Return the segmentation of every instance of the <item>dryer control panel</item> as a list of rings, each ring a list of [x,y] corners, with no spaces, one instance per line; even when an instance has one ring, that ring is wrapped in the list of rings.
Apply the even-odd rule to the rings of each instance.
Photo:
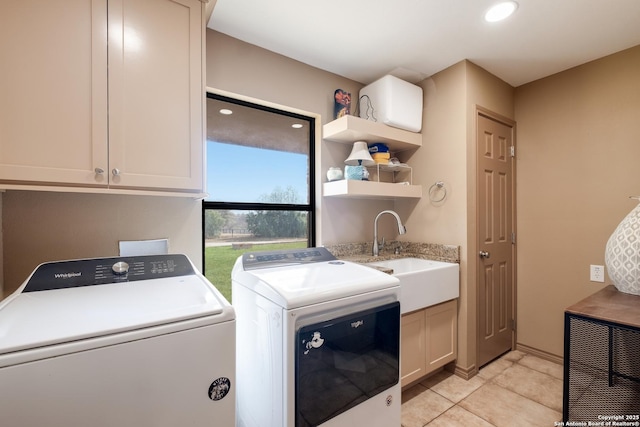
[[[313,247],[311,248],[292,249],[245,253],[242,257],[242,261],[244,270],[251,270],[261,268],[279,267],[282,266],[308,263],[312,263],[337,260],[325,247]]]
[[[41,264],[33,273],[22,292],[29,292],[108,284],[190,275],[195,274],[192,264],[184,254],[170,254],[168,255],[151,255],[126,257],[101,258],[63,261]]]

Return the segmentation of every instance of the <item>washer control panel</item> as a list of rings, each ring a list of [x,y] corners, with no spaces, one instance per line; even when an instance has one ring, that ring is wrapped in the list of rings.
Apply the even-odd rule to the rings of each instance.
[[[170,255],[157,255],[88,259],[63,261],[41,264],[31,276],[22,292],[29,292],[118,283],[190,275],[195,274],[192,264],[185,255],[178,254]]]

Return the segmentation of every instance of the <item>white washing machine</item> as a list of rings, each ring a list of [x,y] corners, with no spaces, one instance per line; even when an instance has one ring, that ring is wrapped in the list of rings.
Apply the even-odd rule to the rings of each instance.
[[[235,314],[233,308],[183,254],[76,260],[41,264],[17,291],[0,303],[0,417],[2,425],[14,427],[129,426],[143,427],[208,426],[235,426]]]
[[[363,265],[337,260],[324,247],[292,250],[246,253],[236,261],[232,274],[233,299],[237,323],[237,425],[241,427],[351,427],[356,426],[379,427],[400,427],[401,392],[399,379],[400,349],[399,335],[400,327],[399,281],[394,277]]]

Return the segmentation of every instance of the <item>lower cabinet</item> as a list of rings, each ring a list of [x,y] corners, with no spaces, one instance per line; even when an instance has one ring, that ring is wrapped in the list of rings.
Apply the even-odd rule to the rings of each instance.
[[[403,315],[401,319],[401,387],[407,385],[425,376],[448,363],[455,360],[457,356],[457,300],[452,300]]]

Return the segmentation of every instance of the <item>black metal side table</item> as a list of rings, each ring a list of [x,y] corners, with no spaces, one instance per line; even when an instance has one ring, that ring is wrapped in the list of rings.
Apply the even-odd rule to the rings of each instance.
[[[566,426],[568,421],[603,422],[613,421],[639,423],[630,425],[640,425],[640,296],[621,293],[613,286],[609,286],[571,306],[565,310],[563,411],[563,420]]]

